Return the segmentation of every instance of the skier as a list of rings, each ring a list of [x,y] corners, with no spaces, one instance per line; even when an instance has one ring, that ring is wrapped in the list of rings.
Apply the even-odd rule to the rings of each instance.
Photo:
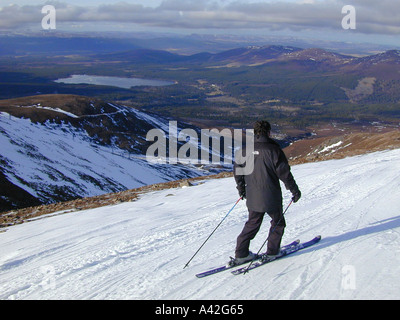
[[[261,226],[265,213],[269,215],[272,220],[270,228],[266,254],[270,256],[277,255],[280,251],[280,246],[286,223],[283,214],[282,197],[282,193],[279,179],[285,184],[286,189],[290,190],[293,196],[292,201],[296,202],[301,198],[301,193],[291,173],[287,158],[277,142],[270,138],[271,132],[271,124],[267,121],[257,121],[254,126],[254,149],[252,157],[246,154],[246,159],[250,161],[254,161],[254,168],[250,174],[237,173],[237,168],[244,166],[235,162],[234,171],[234,175],[240,197],[246,199],[246,203],[249,213],[248,221],[246,222],[242,231],[237,238],[237,241],[234,259],[227,264],[232,265],[238,265],[254,259],[255,255],[249,249],[250,241],[255,237]]]

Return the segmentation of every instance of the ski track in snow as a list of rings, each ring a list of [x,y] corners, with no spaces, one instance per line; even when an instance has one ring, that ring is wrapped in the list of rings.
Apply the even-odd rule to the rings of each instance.
[[[166,190],[144,194],[138,201],[50,217],[11,227],[0,235],[0,299],[396,299],[400,298],[400,156],[400,149],[337,160],[293,166],[292,171],[302,192],[301,200],[291,206],[286,215],[287,226],[283,242],[287,243],[297,238],[306,241],[319,234],[323,235],[320,243],[243,275],[233,276],[229,271],[201,279],[196,279],[195,274],[226,263],[233,254],[237,236],[247,218],[247,209],[243,200],[239,203],[186,269],[182,268],[230,209],[238,198],[233,178],[205,181],[193,187]],[[251,250],[256,253],[268,234],[269,218],[266,217],[259,233],[251,244]],[[290,200],[290,193],[284,190],[284,207]]]

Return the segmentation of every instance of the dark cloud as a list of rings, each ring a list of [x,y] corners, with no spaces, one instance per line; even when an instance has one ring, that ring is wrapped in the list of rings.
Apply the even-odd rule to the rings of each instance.
[[[264,28],[275,30],[289,29],[296,30],[321,28],[340,29],[343,16],[341,10],[344,5],[349,4],[344,0],[305,0],[296,2],[282,1],[249,3],[239,0],[233,2],[206,0],[165,0],[157,7],[147,7],[140,5],[121,2],[107,5],[93,6],[83,6],[70,5],[60,2],[53,2],[57,12],[57,23],[80,23],[101,22],[132,23],[149,26],[194,29],[233,29]],[[357,32],[365,33],[396,34],[400,32],[400,10],[396,0],[351,0],[352,5],[356,8],[357,18]],[[2,7],[0,11],[0,29],[10,29],[22,27],[29,23],[40,25],[43,15],[41,11],[42,6],[34,5],[24,6],[13,5]]]

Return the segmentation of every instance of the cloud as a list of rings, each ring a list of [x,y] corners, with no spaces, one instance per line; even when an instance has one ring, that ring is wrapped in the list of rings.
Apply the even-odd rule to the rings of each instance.
[[[96,6],[72,5],[61,2],[53,2],[57,12],[57,26],[61,23],[97,23],[101,22],[114,23],[134,23],[138,25],[183,29],[240,29],[261,28],[273,30],[281,30],[285,29],[302,30],[330,28],[336,30],[340,30],[343,16],[341,9],[349,1],[341,0],[299,0],[294,2],[289,0],[268,2],[264,1],[254,2],[247,2],[243,0],[230,1],[206,0],[164,0],[159,6],[148,7],[138,4],[123,2]],[[352,5],[356,8],[357,16],[357,32],[365,33],[398,34],[400,30],[400,13],[398,7],[397,0],[352,0]],[[23,6],[11,5],[2,7],[0,11],[0,29],[10,29],[23,27],[30,23],[40,25],[43,15],[41,11],[42,6],[36,5],[29,5]]]
[[[8,6],[1,7],[0,16],[0,28],[8,29],[9,28],[17,27],[23,24],[31,22],[36,18],[40,22],[42,18],[40,13],[41,11],[34,13],[34,10],[32,10],[32,6],[25,6],[21,7],[17,5],[10,5]]]

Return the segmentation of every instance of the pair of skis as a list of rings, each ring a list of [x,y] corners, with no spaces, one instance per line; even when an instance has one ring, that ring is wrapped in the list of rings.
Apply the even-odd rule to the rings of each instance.
[[[321,236],[317,236],[311,240],[307,242],[301,243],[299,239],[289,244],[282,247],[280,253],[276,256],[272,257],[268,257],[265,255],[259,255],[252,261],[251,265],[239,268],[232,271],[232,274],[236,275],[244,273],[268,263],[274,261],[303,249],[311,246],[317,243],[321,240]],[[230,269],[238,267],[238,265],[233,266],[223,266],[216,268],[197,274],[196,273],[196,277],[201,278],[224,271]]]

